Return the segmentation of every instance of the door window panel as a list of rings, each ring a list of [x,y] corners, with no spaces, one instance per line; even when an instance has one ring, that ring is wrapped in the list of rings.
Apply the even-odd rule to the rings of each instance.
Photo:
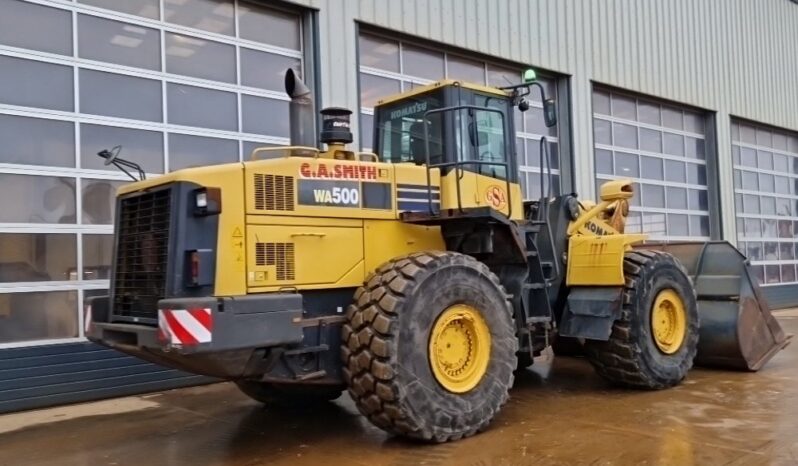
[[[78,337],[77,291],[55,291],[48,292],[12,293],[0,294],[0,343],[8,343]]]
[[[77,280],[77,243],[75,234],[14,233],[0,233],[0,282],[21,282],[62,281]]]
[[[70,56],[72,55],[72,16],[70,12],[60,9],[43,6],[19,0],[0,0],[0,44]]]
[[[137,25],[81,14],[78,18],[78,38],[79,56],[83,58],[113,63],[152,70],[160,70],[161,66],[160,53],[160,34],[158,30]]]

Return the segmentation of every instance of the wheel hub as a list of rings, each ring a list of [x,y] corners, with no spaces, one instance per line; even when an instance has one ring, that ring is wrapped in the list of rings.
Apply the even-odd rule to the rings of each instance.
[[[446,309],[437,319],[430,334],[429,349],[430,366],[437,381],[447,390],[456,393],[464,393],[474,388],[480,381],[486,372],[490,356],[490,333],[486,323],[480,313],[474,307],[463,304],[457,304]]]
[[[685,338],[687,327],[687,321],[685,307],[682,300],[675,290],[670,289],[660,291],[655,299],[651,314],[651,320],[652,334],[655,344],[662,353],[667,354],[674,354],[680,349]]]

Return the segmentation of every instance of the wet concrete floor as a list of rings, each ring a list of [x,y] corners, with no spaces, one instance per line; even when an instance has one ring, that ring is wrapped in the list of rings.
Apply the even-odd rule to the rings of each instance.
[[[229,383],[38,411],[0,416],[0,465],[144,465],[243,466],[266,465],[447,465],[470,466],[507,465],[793,465],[798,464],[798,344],[792,344],[757,374],[694,369],[683,385],[666,391],[646,392],[612,389],[595,375],[585,360],[561,357],[551,362],[539,361],[517,379],[511,400],[487,432],[457,443],[429,446],[389,437],[358,414],[347,395],[325,407],[298,411],[267,409],[243,396]],[[798,333],[798,311],[779,316],[787,332]]]

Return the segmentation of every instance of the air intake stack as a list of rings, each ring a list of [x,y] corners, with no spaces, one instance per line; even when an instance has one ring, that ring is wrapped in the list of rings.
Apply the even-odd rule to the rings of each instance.
[[[303,81],[297,76],[295,71],[289,68],[286,72],[284,82],[286,92],[291,99],[289,107],[290,141],[290,146],[297,146],[316,147],[317,143],[314,106],[311,91]]]

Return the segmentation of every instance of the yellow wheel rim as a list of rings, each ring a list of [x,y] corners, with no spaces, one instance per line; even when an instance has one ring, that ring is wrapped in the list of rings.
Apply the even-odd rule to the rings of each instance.
[[[491,340],[489,328],[480,313],[473,307],[463,304],[458,304],[448,308],[438,317],[431,331],[428,351],[432,371],[437,381],[447,390],[454,393],[465,393],[477,386],[485,374],[490,360]]]
[[[672,289],[667,289],[662,291],[657,295],[652,309],[651,318],[651,328],[654,341],[660,351],[665,354],[675,354],[680,348],[685,338],[687,327],[687,318],[684,304],[680,296]]]

